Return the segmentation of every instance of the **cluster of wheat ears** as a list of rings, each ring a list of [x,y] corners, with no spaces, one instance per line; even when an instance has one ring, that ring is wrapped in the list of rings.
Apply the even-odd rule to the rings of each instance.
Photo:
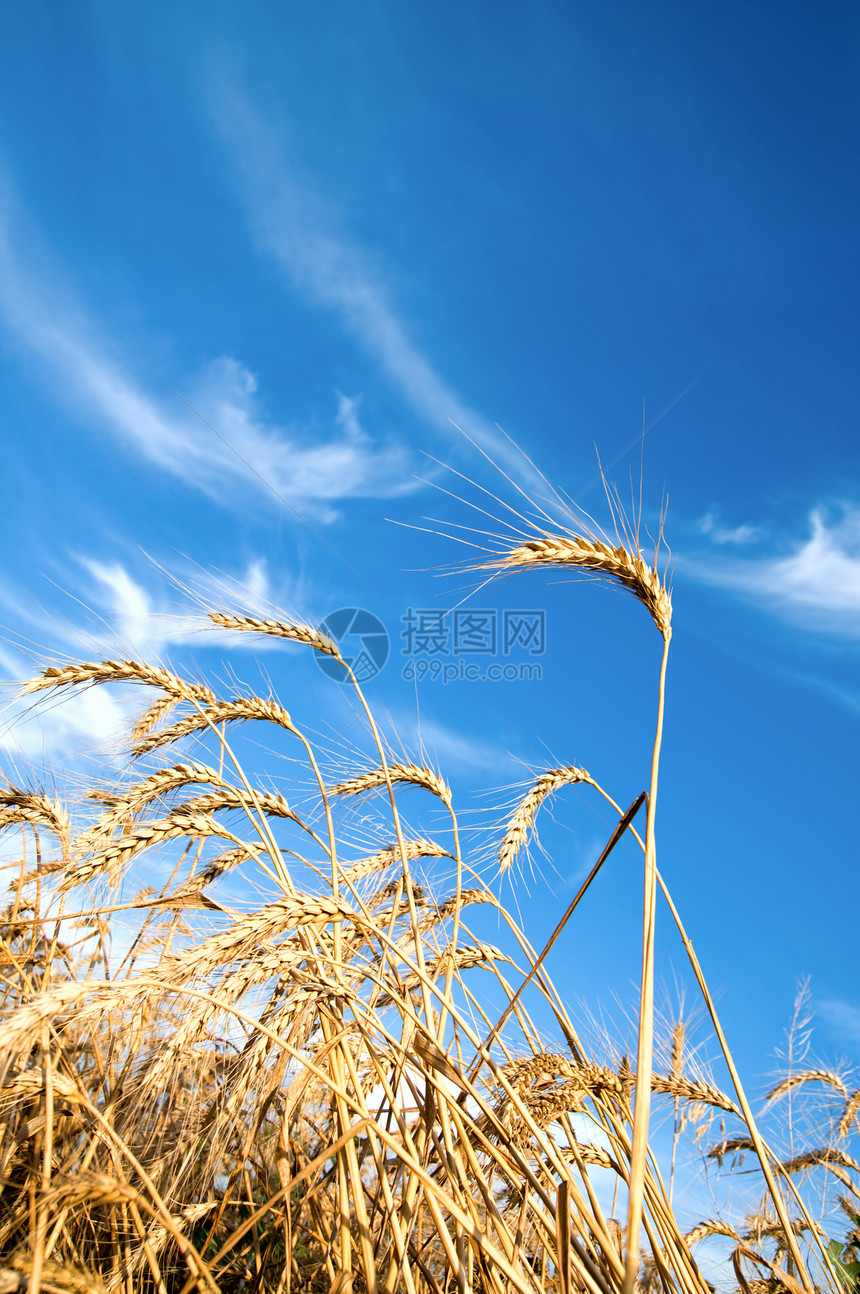
[[[0,1290],[40,1291],[366,1291],[374,1293],[629,1294],[636,1288],[703,1294],[711,1288],[697,1260],[702,1240],[722,1236],[727,1285],[754,1292],[844,1289],[845,1273],[799,1187],[815,1169],[834,1178],[857,1211],[857,1165],[848,1153],[860,1099],[826,1070],[792,1076],[791,1083],[828,1083],[843,1104],[838,1138],[792,1161],[764,1143],[691,945],[656,865],[655,834],[658,771],[672,605],[665,579],[627,532],[617,544],[578,533],[541,532],[485,555],[479,566],[492,575],[553,565],[616,584],[642,603],[662,639],[656,734],[647,790],[626,810],[580,767],[559,767],[539,774],[501,833],[497,864],[504,873],[528,843],[542,802],[569,783],[603,798],[616,820],[604,851],[548,944],[540,951],[463,854],[452,792],[438,771],[391,756],[349,666],[344,667],[376,752],[375,763],[329,776],[319,746],[275,698],[217,689],[139,660],[108,659],[51,666],[25,686],[29,694],[56,694],[94,685],[137,684],[154,694],[131,732],[132,758],[122,778],[90,789],[91,816],[73,832],[65,808],[47,793],[8,785],[0,797],[9,893],[0,921]],[[644,888],[641,994],[635,1063],[601,1064],[589,1055],[544,963],[593,878],[625,835],[642,851]],[[761,1206],[743,1222],[708,1221],[683,1234],[648,1136],[652,1094],[694,1120],[710,1109],[736,1126],[713,1151],[721,1157],[748,1151],[761,1177]],[[685,1068],[683,1037],[675,1036],[670,1065],[654,1065],[655,910],[660,891],[680,933],[735,1089],[730,1095]],[[310,792],[292,802],[236,757],[236,737],[251,720],[267,725],[272,743],[305,768]],[[306,624],[213,613],[220,631],[280,637],[341,660],[337,645]],[[518,955],[513,958],[472,935],[465,918],[475,904],[492,904]],[[169,859],[162,884],[120,901],[153,858]],[[388,833],[354,856],[372,805]],[[430,807],[435,827],[425,835],[405,825],[405,789],[411,814]],[[224,902],[224,882],[241,874],[242,906]],[[119,913],[131,934],[124,950],[115,941]]]

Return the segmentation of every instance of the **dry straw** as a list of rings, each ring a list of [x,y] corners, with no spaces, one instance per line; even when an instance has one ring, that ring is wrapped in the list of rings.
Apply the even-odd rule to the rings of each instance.
[[[669,1074],[653,1073],[655,806],[672,599],[638,545],[536,531],[487,559],[487,568],[502,573],[561,566],[616,583],[646,605],[664,639],[644,842],[631,827],[645,793],[625,812],[577,765],[561,766],[538,775],[505,829],[498,861],[508,871],[530,838],[542,803],[566,785],[589,785],[618,813],[600,864],[629,829],[646,854],[642,981],[636,1067],[591,1056],[525,930],[469,869],[448,784],[433,768],[389,759],[363,695],[351,679],[374,745],[360,773],[339,780],[300,723],[301,696],[280,700],[185,680],[162,667],[121,659],[50,667],[27,687],[28,692],[112,683],[149,685],[156,696],[136,725],[130,774],[91,789],[92,812],[69,847],[65,809],[52,797],[11,786],[0,800],[0,822],[23,846],[0,918],[0,1288],[186,1294],[250,1289],[267,1294],[623,1294],[636,1287],[666,1294],[710,1294],[691,1247],[721,1235],[735,1246],[727,1279],[743,1290],[838,1291],[838,1278],[800,1193],[816,1167],[855,1194],[858,1168],[850,1146],[817,1145],[777,1160],[758,1132],[689,940],[665,891],[732,1075],[734,1095],[684,1071],[685,1030],[675,1028]],[[675,1213],[647,1136],[650,1095],[714,1108],[732,1122],[714,1156],[758,1155],[766,1193],[758,1221],[708,1221],[689,1231]],[[288,734],[304,769],[300,792],[281,795],[256,773],[260,747],[240,725],[251,718]],[[284,638],[341,660],[336,644],[305,624],[214,612],[219,628]],[[774,1088],[771,1099],[822,1081],[839,1101],[843,1142],[856,1128],[860,1096],[827,1070],[809,1070]],[[366,806],[351,797],[388,788],[391,819],[365,857],[355,859],[356,817],[367,836]],[[125,886],[115,906],[70,912],[66,891],[104,876]],[[443,835],[433,803],[417,795],[410,806],[438,825],[404,828],[394,787],[423,788],[447,807]],[[160,768],[133,761],[191,736],[205,754]],[[464,913],[489,902],[498,946],[464,924]],[[595,1172],[611,1174],[628,1226],[623,1229]],[[227,877],[243,897],[230,908],[206,891]],[[776,1177],[795,1204],[790,1217]]]

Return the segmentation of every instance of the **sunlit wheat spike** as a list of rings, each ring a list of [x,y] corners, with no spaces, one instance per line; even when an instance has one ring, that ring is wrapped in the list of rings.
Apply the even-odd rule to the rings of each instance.
[[[154,800],[185,786],[195,784],[224,785],[223,777],[216,769],[198,762],[190,761],[159,770],[139,782],[116,793],[99,788],[88,790],[88,797],[104,803],[107,807],[95,824],[75,841],[75,853],[80,854],[92,850],[133,815],[138,813]]]
[[[458,897],[455,893],[446,900],[438,905],[433,917],[433,925],[445,920],[454,915],[458,908],[471,905],[488,903],[497,904],[496,898],[489,890],[481,888],[470,888],[462,891]]]
[[[547,771],[538,777],[534,785],[520,803],[509,822],[506,833],[499,850],[498,860],[501,872],[505,873],[514,863],[519,852],[526,843],[539,807],[546,798],[564,785],[583,782],[593,785],[592,779],[584,769],[572,765]]]
[[[145,849],[183,836],[200,837],[230,835],[211,814],[187,812],[180,808],[161,819],[151,820],[134,827],[105,846],[102,850],[79,862],[62,877],[60,888],[65,891],[87,882],[99,873],[107,871],[113,875],[133,856]]]
[[[584,1164],[612,1170],[616,1172],[620,1171],[617,1163],[612,1158],[606,1150],[592,1143],[575,1140],[572,1144],[575,1148],[575,1155],[565,1151],[565,1158],[573,1167],[580,1159]]]
[[[274,793],[256,790],[251,794],[244,790],[226,785],[209,794],[176,804],[176,811],[188,815],[209,815],[224,810],[241,810],[250,814],[259,811],[269,816],[288,819],[301,824],[301,820],[283,796]]]
[[[68,814],[58,800],[53,800],[44,792],[33,792],[12,787],[0,793],[0,829],[18,823],[26,823],[36,827],[46,827],[65,840],[69,827]]]
[[[311,646],[316,650],[331,656],[342,664],[343,659],[335,642],[327,636],[310,626],[296,623],[242,616],[230,615],[218,612],[210,612],[209,618],[218,626],[240,632],[248,632],[284,638]]]
[[[742,1118],[741,1112],[735,1102],[718,1088],[711,1084],[681,1076],[655,1074],[651,1077],[651,1087],[652,1091],[699,1103],[704,1103]]]
[[[705,1219],[685,1234],[684,1239],[688,1245],[692,1245],[712,1236],[724,1236],[733,1240],[737,1243],[742,1242],[739,1234],[730,1224],[714,1219]]]
[[[790,1174],[821,1165],[834,1165],[856,1172],[860,1172],[860,1164],[848,1154],[833,1146],[827,1146],[812,1150],[786,1161],[782,1165],[784,1171]]]
[[[162,719],[177,705],[179,698],[172,695],[166,694],[146,709],[133,726],[131,730],[132,741],[136,742],[149,733],[156,725]]]
[[[683,1077],[684,1059],[684,1046],[686,1027],[683,1019],[679,1019],[673,1028],[671,1042],[671,1073],[674,1078],[679,1079]]]
[[[78,1173],[73,1177],[64,1179],[50,1194],[49,1198],[54,1205],[61,1203],[69,1204],[76,1200],[81,1201],[85,1200],[94,1204],[119,1202],[141,1199],[139,1192],[129,1184],[110,1177],[106,1174],[91,1171]]]
[[[848,1096],[847,1088],[839,1075],[832,1071],[819,1069],[800,1072],[790,1076],[781,1082],[768,1093],[766,1098],[767,1102],[773,1102],[800,1085],[812,1082],[821,1082],[832,1086],[844,1097]]]
[[[370,856],[342,866],[341,873],[344,878],[352,883],[400,863],[404,853],[407,861],[423,857],[453,857],[443,846],[422,838],[404,841],[403,854],[397,845],[385,848]]]
[[[392,783],[404,783],[424,787],[450,807],[451,803],[451,794],[450,787],[439,775],[429,768],[412,764],[393,763],[388,765],[388,777]],[[386,786],[387,782],[385,770],[378,768],[356,776],[328,788],[331,795],[352,795]]]
[[[656,568],[649,566],[640,553],[632,553],[622,545],[612,546],[605,542],[580,536],[565,536],[545,533],[541,538],[530,540],[479,564],[478,569],[493,570],[503,573],[544,565],[565,567],[604,577],[618,584],[638,599],[647,609],[663,637],[668,639],[671,633],[671,594]]]
[[[256,697],[250,697],[229,701],[218,702],[199,712],[189,715],[173,724],[145,736],[133,745],[134,755],[139,756],[191,734],[221,723],[254,720],[272,722],[292,732],[296,731],[288,712],[276,702]]]
[[[855,1119],[860,1124],[860,1090],[859,1088],[848,1096],[838,1127],[838,1135],[841,1139],[847,1136]]]
[[[185,680],[165,669],[130,659],[115,660],[106,659],[96,662],[76,662],[66,666],[49,666],[39,675],[23,684],[22,689],[26,694],[50,688],[60,688],[92,683],[119,682],[135,682],[157,687],[173,696],[183,699],[193,698],[206,704],[213,704],[216,700],[215,694],[208,687]]]

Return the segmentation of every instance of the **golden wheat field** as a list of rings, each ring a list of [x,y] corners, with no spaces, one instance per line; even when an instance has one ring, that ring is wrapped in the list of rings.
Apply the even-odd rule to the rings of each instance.
[[[856,1289],[860,1176],[856,1158],[860,1095],[829,1069],[796,1070],[770,1093],[764,1120],[757,1120],[693,949],[659,869],[655,829],[664,696],[672,635],[672,601],[659,551],[648,556],[628,528],[613,536],[539,528],[479,555],[474,569],[526,579],[558,566],[632,594],[628,614],[650,616],[659,649],[653,750],[642,752],[643,791],[629,806],[577,765],[540,770],[497,835],[494,868],[479,868],[463,846],[456,799],[443,773],[390,750],[354,676],[349,677],[374,757],[352,768],[329,760],[292,699],[175,673],[162,663],[118,658],[51,663],[25,686],[34,703],[88,687],[134,686],[141,698],[124,769],[108,763],[74,806],[37,787],[5,784],[0,801],[5,844],[0,1068],[0,1291],[231,1292],[365,1294],[704,1294],[715,1285],[749,1294]],[[638,849],[643,899],[640,1000],[630,1054],[595,1055],[547,970],[550,949],[573,934],[591,883],[625,837]],[[611,829],[594,867],[544,947],[499,896],[498,875],[512,872],[539,826],[542,806],[575,783],[612,813]],[[724,1091],[691,1057],[681,1019],[667,1035],[654,1021],[657,905],[677,927],[729,1083]],[[687,1140],[744,1183],[744,1207],[685,1226],[676,1213],[672,1182]],[[277,637],[341,660],[338,646],[311,625],[226,612],[209,617],[222,633]],[[816,1093],[811,1141],[787,1159],[778,1135],[783,1110]],[[260,733],[297,771],[289,797],[244,754]],[[477,904],[492,909],[508,943],[496,948],[470,929]],[[156,849],[169,861],[169,878],[159,890],[142,887],[143,865]],[[653,1128],[668,1112],[674,1132],[669,1159]],[[243,899],[231,900],[223,882],[241,877]]]

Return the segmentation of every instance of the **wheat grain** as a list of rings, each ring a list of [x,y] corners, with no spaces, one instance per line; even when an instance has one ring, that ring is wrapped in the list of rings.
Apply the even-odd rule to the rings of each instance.
[[[802,1171],[810,1167],[834,1165],[856,1172],[860,1172],[860,1164],[848,1154],[833,1146],[827,1146],[806,1152],[781,1164],[784,1171],[790,1174]]]
[[[512,866],[519,852],[526,843],[538,810],[545,799],[564,785],[583,782],[594,785],[590,775],[583,769],[572,765],[547,771],[538,777],[534,785],[519,804],[509,823],[498,853],[499,868],[503,874]]]
[[[149,733],[134,744],[133,751],[136,756],[140,756],[160,747],[178,740],[188,735],[221,723],[252,720],[258,720],[275,723],[291,732],[297,732],[288,712],[275,701],[253,697],[218,702],[195,714],[190,715],[165,728]]]
[[[664,1075],[654,1073],[651,1078],[651,1091],[691,1101],[704,1103],[741,1117],[741,1113],[735,1102],[714,1085],[682,1076]]]
[[[790,1076],[781,1082],[767,1094],[766,1101],[773,1102],[800,1085],[815,1081],[827,1084],[835,1088],[842,1096],[847,1097],[848,1093],[844,1083],[840,1076],[832,1071],[819,1069],[800,1072]]]
[[[389,779],[393,783],[403,783],[421,786],[440,798],[449,808],[451,804],[451,789],[444,780],[431,769],[413,764],[394,763],[388,766],[388,778],[384,769],[374,769],[337,784],[329,788],[329,795],[352,795],[386,786]]]
[[[67,838],[69,826],[68,814],[59,802],[40,792],[29,792],[12,787],[4,792],[0,792],[0,830],[16,823],[26,823],[38,827],[47,827],[63,840]]]
[[[847,1136],[852,1124],[856,1120],[860,1123],[860,1089],[857,1089],[848,1097],[838,1126],[838,1135],[841,1139]]]
[[[140,824],[113,840],[97,853],[78,862],[62,879],[60,889],[65,891],[87,882],[102,871],[108,871],[113,885],[119,871],[130,858],[144,849],[183,836],[199,837],[229,835],[211,814],[187,812],[180,808],[162,819]]]
[[[712,1236],[724,1236],[733,1240],[737,1243],[741,1243],[741,1236],[731,1225],[722,1221],[713,1219],[708,1219],[701,1222],[685,1234],[684,1239],[687,1245],[692,1245]]]
[[[527,541],[480,565],[480,569],[496,570],[502,573],[544,565],[568,567],[608,578],[632,594],[646,607],[660,632],[667,641],[671,634],[672,597],[656,569],[648,565],[639,553],[631,553],[621,545],[615,546],[581,536],[562,536],[545,533],[541,538]]]
[[[309,626],[296,623],[211,612],[209,617],[217,626],[240,632],[249,632],[278,637],[302,643],[334,658],[343,665],[343,659],[335,642],[327,636]]]
[[[50,688],[61,688],[91,683],[98,684],[108,682],[137,682],[157,687],[180,699],[194,699],[205,704],[214,704],[216,700],[214,693],[206,685],[191,683],[160,667],[129,659],[116,660],[106,659],[96,662],[76,662],[64,667],[56,666],[47,667],[41,674],[23,684],[22,691],[26,694]]]
[[[403,851],[396,845],[381,850],[365,858],[342,865],[341,875],[352,884],[372,874],[386,870],[390,867],[401,863],[404,854],[407,861],[423,857],[451,857],[452,855],[440,845],[422,838],[404,841]]]
[[[166,694],[146,709],[133,726],[130,733],[132,741],[136,742],[149,733],[161,719],[177,705],[179,698],[173,695]]]

